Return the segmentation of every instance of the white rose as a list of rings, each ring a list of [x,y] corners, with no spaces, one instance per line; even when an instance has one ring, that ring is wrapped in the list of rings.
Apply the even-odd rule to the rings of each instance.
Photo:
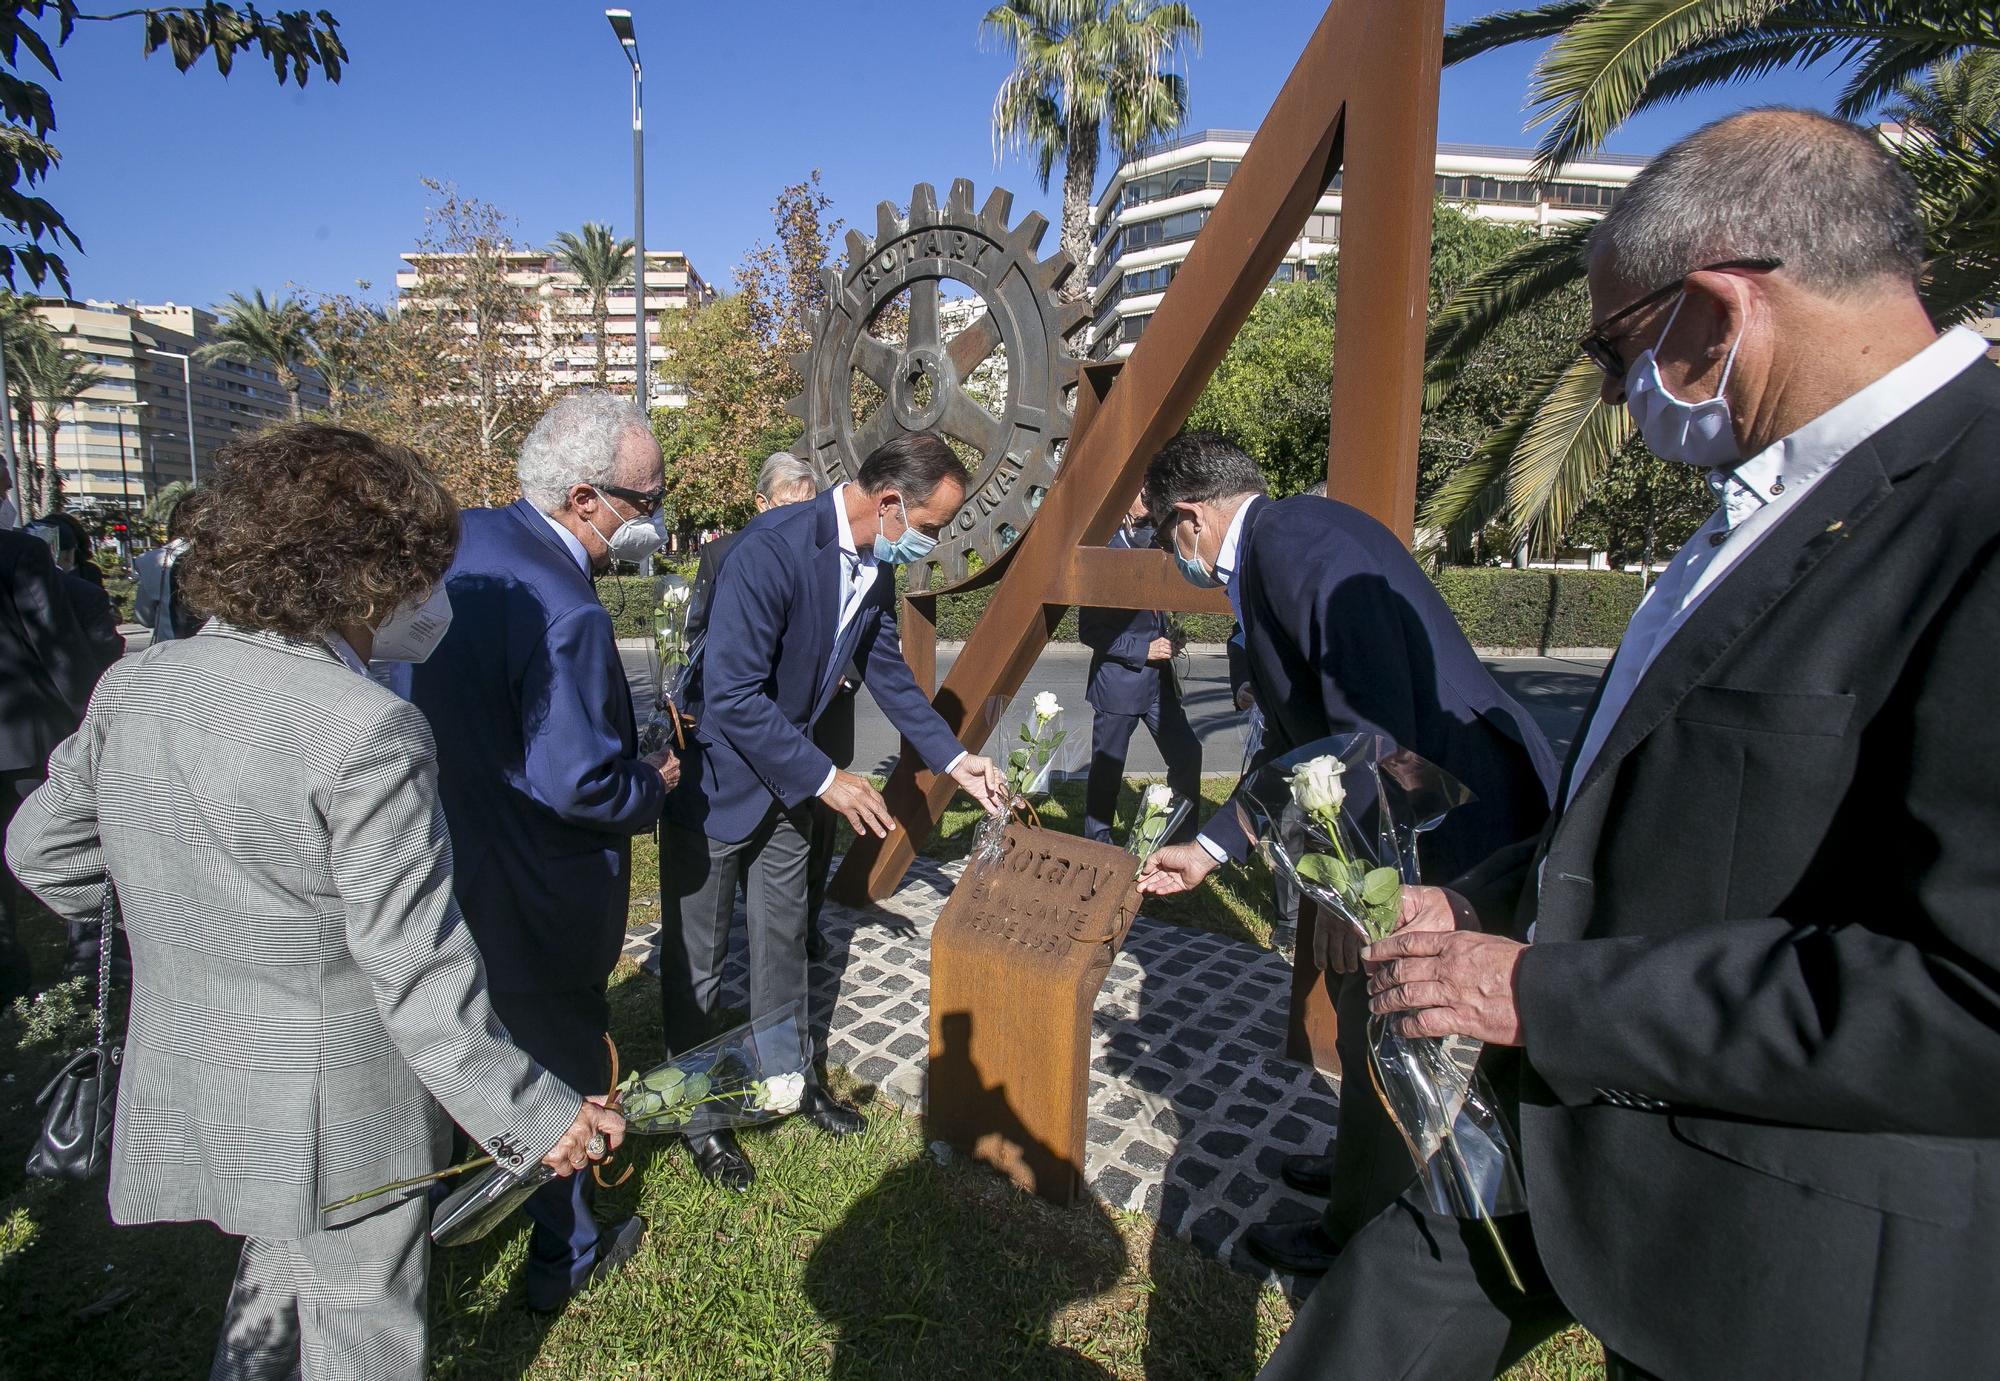
[[[685,604],[691,599],[691,591],[685,586],[670,586],[663,591],[661,601],[663,606],[676,606]]]
[[[756,1105],[759,1110],[783,1115],[795,1112],[802,1104],[805,1088],[805,1077],[802,1072],[778,1075],[764,1081]]]
[[[1045,691],[1035,695],[1033,706],[1033,716],[1038,723],[1047,723],[1061,713],[1062,708],[1054,693]]]
[[[1328,755],[1312,759],[1295,768],[1289,779],[1293,801],[1310,815],[1323,818],[1335,814],[1341,809],[1346,794],[1341,779],[1345,766],[1335,757]]]
[[[1145,788],[1142,797],[1142,812],[1146,814],[1163,814],[1171,807],[1172,797],[1171,789],[1166,784],[1154,784]]]

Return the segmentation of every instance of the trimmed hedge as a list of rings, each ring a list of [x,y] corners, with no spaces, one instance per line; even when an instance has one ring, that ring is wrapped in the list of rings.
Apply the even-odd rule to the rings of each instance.
[[[1475,647],[1530,649],[1616,647],[1643,589],[1638,575],[1619,572],[1520,570],[1501,568],[1449,568],[1433,576],[1446,602]],[[652,581],[636,577],[611,577],[598,581],[599,596],[612,615],[619,637],[651,637]],[[958,642],[967,639],[991,597],[991,589],[939,599],[938,624],[941,641]],[[1229,638],[1233,624],[1227,615],[1179,614],[1193,642],[1222,643]],[[1069,609],[1053,638],[1059,642],[1077,642],[1077,611]]]

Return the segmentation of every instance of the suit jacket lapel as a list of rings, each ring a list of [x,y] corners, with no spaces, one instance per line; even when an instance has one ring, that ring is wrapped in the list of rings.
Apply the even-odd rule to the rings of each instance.
[[[1891,492],[1875,443],[1870,440],[1841,460],[1717,586],[1671,637],[1642,676],[1575,793],[1578,799],[1614,772],[1619,762],[1664,721],[1714,664],[1763,615],[1846,538],[1871,509]]]
[[[814,582],[807,596],[811,600],[816,653],[819,659],[815,666],[815,693],[811,717],[816,718],[825,699],[838,629],[838,616],[847,592],[846,566],[839,538],[839,522],[834,505],[840,502],[840,491],[835,487],[816,501],[818,508],[815,526],[817,549],[814,559]]]
[[[591,583],[590,578],[577,563],[575,555],[551,528],[547,519],[526,500],[522,498],[506,510],[529,534],[559,557],[564,567],[573,572],[587,584]]]

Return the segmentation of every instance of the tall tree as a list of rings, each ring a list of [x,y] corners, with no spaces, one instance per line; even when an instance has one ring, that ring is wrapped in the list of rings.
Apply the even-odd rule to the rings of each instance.
[[[62,410],[74,406],[87,391],[103,379],[102,370],[65,348],[50,334],[30,337],[19,361],[26,388],[32,398],[43,431],[42,508],[44,512],[58,511],[66,506],[57,455],[57,439],[62,423]]]
[[[336,422],[342,419],[350,395],[367,378],[375,345],[386,318],[382,308],[347,295],[323,295],[311,306],[305,322],[305,336],[311,363],[318,372],[329,394],[328,413]]]
[[[1058,157],[1064,164],[1061,246],[1080,267],[1089,251],[1089,220],[1104,128],[1122,153],[1179,128],[1187,116],[1188,96],[1185,78],[1172,69],[1186,51],[1198,51],[1201,29],[1188,5],[1157,0],[1008,0],[990,9],[982,22],[982,36],[1010,50],[1014,65],[999,89],[992,114],[996,150],[1011,146],[1034,155],[1040,185],[1047,190]],[[1065,283],[1064,294],[1074,299],[1089,291],[1084,274],[1076,273]]]
[[[1513,43],[1556,39],[1538,61],[1529,92],[1529,106],[1548,126],[1539,144],[1541,174],[1594,148],[1630,114],[1710,86],[1753,79],[1776,68],[1831,58],[1851,73],[1839,106],[1842,116],[1859,119],[1890,95],[1906,110],[1964,106],[1946,93],[1928,103],[1905,88],[1937,91],[1942,61],[1974,62],[1959,85],[1970,86],[2000,46],[2000,10],[1989,4],[1946,6],[1931,0],[1555,0],[1536,9],[1496,13],[1458,27],[1446,36],[1446,65]],[[1464,537],[1501,513],[1518,536],[1552,546],[1631,435],[1624,409],[1601,404],[1595,368],[1574,353],[1539,377],[1526,402],[1432,498],[1420,520]],[[1932,252],[1921,291],[1936,321],[1962,320],[2000,298],[2000,135],[1990,125],[1954,119],[1950,136],[1918,130],[1890,144],[1918,187]],[[1427,394],[1443,393],[1473,353],[1513,317],[1577,286],[1584,278],[1583,225],[1525,246],[1468,280],[1433,320],[1426,350]]]
[[[67,268],[57,249],[62,243],[81,250],[81,243],[58,209],[33,192],[62,158],[48,137],[55,126],[52,94],[46,87],[21,75],[23,51],[50,78],[60,78],[53,50],[67,43],[77,24],[141,21],[143,54],[165,47],[182,73],[209,56],[223,75],[230,74],[236,55],[254,47],[271,63],[280,85],[294,79],[302,88],[315,67],[336,84],[347,56],[335,19],[327,10],[279,10],[267,17],[253,5],[236,6],[212,0],[198,6],[143,7],[102,14],[82,12],[74,0],[7,0],[0,4],[0,170],[0,216],[22,239],[0,246],[0,275],[12,287],[18,265],[38,288],[51,275],[68,292]],[[51,17],[55,24],[54,42],[37,26]]]
[[[608,388],[607,328],[609,292],[614,286],[631,277],[634,242],[631,238],[618,239],[610,227],[586,220],[579,232],[560,232],[549,251],[562,267],[577,275],[589,295],[593,334],[596,347],[596,381],[598,389]],[[635,348],[645,348],[645,316],[642,304],[635,318]]]
[[[259,287],[249,298],[234,292],[219,309],[221,319],[214,341],[195,350],[196,358],[203,363],[269,361],[288,397],[293,421],[303,418],[301,370],[312,350],[308,329],[311,316],[303,302],[288,294],[272,302]]]

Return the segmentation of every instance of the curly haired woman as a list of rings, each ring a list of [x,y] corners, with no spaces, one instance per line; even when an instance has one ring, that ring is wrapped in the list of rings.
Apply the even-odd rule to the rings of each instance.
[[[102,681],[81,729],[53,753],[47,782],[19,809],[6,850],[19,879],[67,919],[95,916],[106,885],[114,883],[131,943],[134,985],[112,1149],[110,1208],[118,1223],[203,1220],[246,1238],[215,1361],[214,1376],[420,1377],[425,1365],[426,1206],[423,1196],[377,1198],[329,1215],[320,1206],[442,1165],[450,1115],[504,1164],[573,1172],[622,1138],[622,1119],[562,1083],[512,1046],[488,1004],[483,967],[451,894],[451,848],[437,797],[433,741],[422,714],[366,676],[370,657],[422,660],[450,617],[438,588],[458,539],[456,507],[415,454],[337,427],[293,424],[226,448],[190,517],[179,571],[189,602],[213,617],[195,638],[163,643],[113,669]]]

